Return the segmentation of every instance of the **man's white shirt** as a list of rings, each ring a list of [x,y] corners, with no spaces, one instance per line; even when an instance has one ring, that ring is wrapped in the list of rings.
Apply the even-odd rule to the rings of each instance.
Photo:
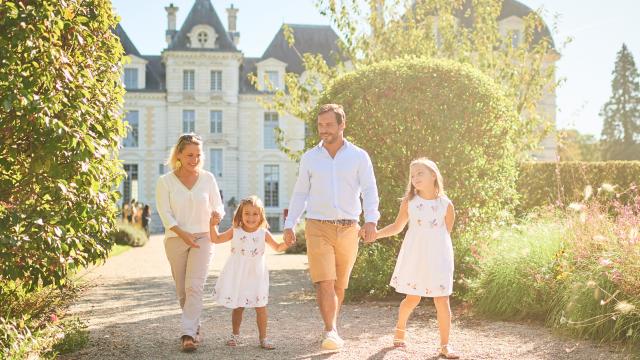
[[[373,168],[369,155],[362,149],[345,140],[333,159],[321,143],[304,153],[300,162],[298,176],[289,205],[289,210],[285,225],[285,229],[294,228],[306,208],[306,218],[321,220],[336,220],[345,219],[358,220],[363,209],[365,222],[377,222],[380,216],[378,209],[379,200]],[[362,196],[362,206],[360,200]]]

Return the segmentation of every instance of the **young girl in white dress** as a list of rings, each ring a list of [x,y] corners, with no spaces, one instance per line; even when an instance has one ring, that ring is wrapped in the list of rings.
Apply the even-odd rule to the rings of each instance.
[[[276,243],[269,230],[264,207],[261,200],[254,195],[241,201],[234,215],[231,228],[222,233],[218,233],[217,226],[221,218],[215,213],[211,221],[212,242],[219,244],[231,240],[231,255],[228,259],[217,281],[213,294],[214,300],[225,307],[233,309],[232,314],[232,333],[226,344],[230,346],[237,346],[240,341],[240,328],[244,308],[249,307],[255,308],[259,335],[260,346],[264,349],[270,350],[275,348],[274,344],[267,338],[267,315],[266,306],[268,302],[269,282],[269,277],[265,259],[265,243],[270,245],[274,250],[279,252],[284,251],[288,246],[284,243]]]
[[[452,292],[454,266],[452,245],[450,236],[455,217],[453,204],[445,195],[442,177],[436,163],[426,158],[419,158],[410,163],[410,179],[395,222],[381,229],[377,234],[377,238],[392,236],[401,232],[409,222],[409,227],[401,247],[390,284],[400,293],[406,294],[405,299],[401,302],[395,331],[394,346],[405,347],[405,335],[408,318],[423,297],[433,297],[436,309],[441,341],[439,355],[449,359],[459,358],[448,344],[451,321],[449,298]]]

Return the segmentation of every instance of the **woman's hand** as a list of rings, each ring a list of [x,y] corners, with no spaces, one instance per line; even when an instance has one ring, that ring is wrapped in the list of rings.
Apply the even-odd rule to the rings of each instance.
[[[183,241],[186,244],[190,247],[195,248],[200,248],[200,247],[196,242],[196,237],[192,234],[188,232],[183,231],[179,231],[178,235]]]

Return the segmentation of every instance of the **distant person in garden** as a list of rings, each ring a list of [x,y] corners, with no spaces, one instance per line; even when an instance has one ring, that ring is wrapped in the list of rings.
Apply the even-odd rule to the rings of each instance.
[[[218,279],[213,292],[214,299],[219,305],[232,309],[232,332],[225,345],[234,347],[240,344],[240,329],[244,308],[255,308],[259,335],[259,346],[264,349],[269,350],[275,349],[275,345],[267,336],[267,314],[266,307],[269,295],[269,274],[266,266],[265,249],[266,244],[276,251],[281,252],[287,249],[287,243],[277,243],[269,231],[263,203],[257,196],[251,196],[242,200],[233,217],[232,227],[219,235],[217,228],[221,217],[214,214],[211,225],[212,242],[217,244],[231,241],[231,255],[228,259]]]
[[[133,225],[134,223],[134,217],[136,209],[136,203],[135,199],[131,199],[129,206],[129,211],[127,214],[127,221],[128,223]]]
[[[158,179],[156,191],[156,201],[159,215],[165,228],[164,242],[166,255],[170,264],[182,313],[181,320],[181,346],[183,351],[195,351],[200,333],[200,318],[203,305],[203,289],[213,252],[213,247],[210,241],[210,221],[215,211],[219,217],[224,217],[224,207],[220,197],[219,187],[213,174],[202,169],[202,140],[197,134],[185,134],[180,136],[169,157],[168,164],[172,170]]]
[[[122,219],[123,223],[128,223],[128,219],[130,211],[130,207],[128,203],[124,203],[123,205],[122,212]]]
[[[410,163],[410,177],[406,193],[402,199],[396,221],[377,232],[377,239],[395,235],[401,232],[408,223],[409,227],[402,244],[390,284],[396,291],[407,295],[400,305],[393,343],[395,347],[406,347],[405,339],[408,318],[423,296],[434,298],[441,340],[440,355],[448,359],[460,358],[449,345],[449,335],[451,324],[451,314],[449,297],[452,293],[454,265],[453,249],[450,234],[452,230],[455,217],[454,206],[445,194],[442,175],[434,162],[426,158],[419,158]]]
[[[363,229],[364,241],[368,243],[375,241],[377,222],[380,216],[378,209],[379,201],[372,163],[367,152],[344,139],[344,131],[346,124],[346,117],[342,106],[335,104],[325,104],[320,107],[317,118],[318,133],[322,141],[303,155],[300,162],[298,176],[290,202],[288,215],[285,222],[284,240],[290,247],[296,240],[294,228],[302,214],[306,209],[306,219],[305,232],[310,277],[316,288],[318,305],[324,324],[322,347],[331,350],[340,349],[344,343],[337,330],[338,315],[349,282],[349,278],[357,256],[359,227],[358,222],[364,206],[365,223]],[[361,195],[364,201],[361,206]]]
[[[141,218],[142,226],[148,238],[150,233],[150,228],[149,230],[151,216],[150,207],[148,204],[145,204],[143,209]]]

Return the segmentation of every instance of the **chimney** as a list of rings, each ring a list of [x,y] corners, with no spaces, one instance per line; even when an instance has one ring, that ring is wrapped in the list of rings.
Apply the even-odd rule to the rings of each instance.
[[[179,8],[175,6],[171,2],[168,7],[164,7],[167,13],[167,19],[168,23],[167,24],[166,39],[167,45],[171,44],[177,32],[176,27],[176,16]]]
[[[237,14],[240,9],[234,8],[233,3],[229,6],[231,7],[226,9],[228,16],[228,33],[233,43],[237,46],[239,42],[240,34],[237,30]]]

